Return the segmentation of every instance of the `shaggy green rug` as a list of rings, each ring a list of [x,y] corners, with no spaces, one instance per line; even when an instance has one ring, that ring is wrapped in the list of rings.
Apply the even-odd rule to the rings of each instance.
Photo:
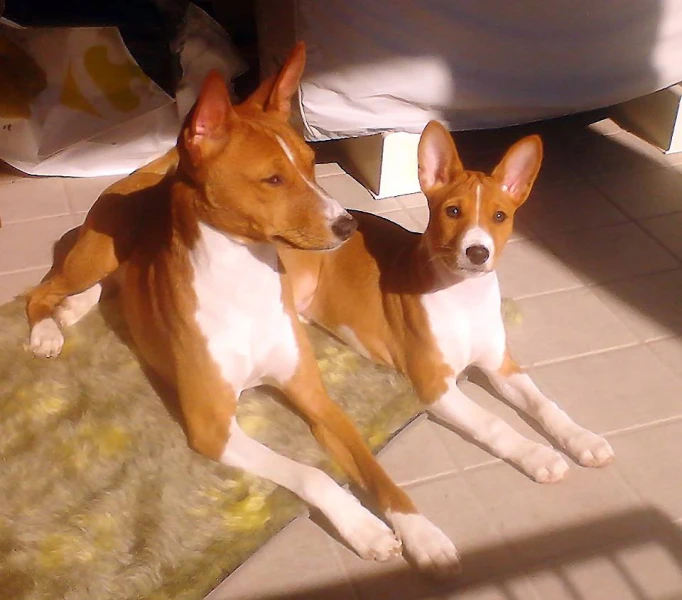
[[[188,450],[181,426],[150,384],[125,341],[125,331],[113,300],[107,301],[68,331],[63,355],[53,360],[36,360],[23,349],[27,334],[23,300],[0,307],[0,597],[15,600],[199,599],[305,508],[293,495],[265,481],[214,463]],[[409,385],[394,371],[371,363],[315,328],[309,328],[330,395],[346,410],[373,450],[380,447],[420,410]],[[243,395],[237,415],[242,426],[249,433],[276,450],[305,463],[320,466],[339,479],[341,474],[325,457],[302,421],[279,402],[275,393],[259,388]]]

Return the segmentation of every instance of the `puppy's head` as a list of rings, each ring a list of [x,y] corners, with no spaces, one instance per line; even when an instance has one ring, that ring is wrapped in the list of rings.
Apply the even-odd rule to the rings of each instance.
[[[515,211],[528,197],[541,165],[543,152],[540,138],[535,135],[526,137],[512,145],[490,175],[464,169],[454,142],[448,131],[439,122],[431,121],[422,132],[418,152],[420,185],[427,198],[430,212],[429,224],[424,235],[431,255],[450,272],[466,277],[479,275],[492,271],[512,231]]]
[[[315,160],[314,153],[288,123],[292,99],[298,88],[305,64],[305,46],[300,42],[294,49],[278,74],[263,82],[256,92],[241,105],[232,106],[224,79],[216,72],[211,72],[206,79],[199,97],[184,126],[179,139],[180,165],[200,195],[199,217],[217,229],[249,241],[267,241],[301,249],[330,249],[339,245],[355,231],[356,223],[338,202],[328,196],[315,182],[314,168]]]

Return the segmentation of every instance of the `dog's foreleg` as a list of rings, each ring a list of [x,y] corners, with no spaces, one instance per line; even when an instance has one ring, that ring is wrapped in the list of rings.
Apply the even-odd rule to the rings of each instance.
[[[557,404],[546,397],[537,387],[532,380],[511,357],[507,350],[501,365],[491,368],[482,368],[498,392],[513,405],[533,418],[556,440],[563,449],[582,465],[588,467],[600,467],[610,463],[614,457],[614,453],[607,440],[575,423]]]
[[[450,426],[474,439],[493,454],[512,463],[534,480],[543,483],[550,483],[562,479],[567,473],[568,465],[561,455],[553,449],[525,438],[497,416],[482,408],[472,401],[458,388],[453,376],[447,380],[448,390],[437,400],[427,405],[429,412]]]
[[[184,416],[189,444],[196,452],[229,466],[239,468],[269,480],[291,491],[323,514],[357,553],[365,559],[385,560],[400,552],[400,544],[391,531],[382,521],[373,515],[330,477],[320,470],[300,463],[280,455],[248,436],[239,426],[236,419],[237,394],[230,384],[223,380],[214,362],[203,355],[204,350],[197,346],[191,353],[187,347],[182,350],[183,360],[177,372],[178,399]]]
[[[310,505],[318,509],[325,516],[357,554],[363,558],[383,561],[400,554],[400,544],[388,527],[366,509],[350,494],[342,488],[330,477],[319,469],[304,465],[276,453],[248,436],[239,426],[234,417],[230,424],[228,441],[219,460],[226,465],[239,468],[269,480],[291,491]]]
[[[301,357],[297,371],[291,379],[280,384],[288,399],[307,422],[314,436],[350,477],[372,495],[402,543],[406,557],[421,570],[438,578],[447,578],[460,571],[459,556],[455,547],[445,534],[420,513],[405,492],[393,482],[376,460],[353,424],[344,413],[327,395],[308,340],[299,324],[298,335],[299,349]]]

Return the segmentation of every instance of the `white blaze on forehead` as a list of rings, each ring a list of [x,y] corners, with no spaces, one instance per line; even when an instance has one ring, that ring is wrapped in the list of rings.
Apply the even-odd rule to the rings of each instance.
[[[476,191],[476,217],[475,221],[476,225],[479,225],[480,221],[481,196],[482,190],[482,183],[479,182]]]
[[[337,218],[348,214],[344,208],[335,200],[328,195],[319,185],[307,178],[305,174],[300,170],[296,163],[293,153],[282,137],[275,135],[276,140],[291,163],[298,174],[303,180],[318,196],[323,204],[325,216],[331,221],[336,220]]]

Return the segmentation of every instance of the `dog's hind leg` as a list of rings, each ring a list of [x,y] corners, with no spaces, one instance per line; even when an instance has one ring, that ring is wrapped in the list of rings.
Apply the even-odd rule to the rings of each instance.
[[[57,356],[61,351],[64,340],[58,322],[64,325],[72,324],[82,317],[99,299],[101,288],[99,282],[119,268],[115,251],[113,238],[84,225],[80,237],[64,258],[63,262],[54,266],[52,276],[29,292],[27,300],[27,313],[30,329],[29,349],[37,356],[46,357]],[[74,297],[60,307],[65,299],[70,296]]]
[[[102,284],[98,283],[93,286],[80,293],[66,297],[56,309],[56,319],[60,326],[67,327],[76,323],[82,318],[99,302],[102,291]]]

